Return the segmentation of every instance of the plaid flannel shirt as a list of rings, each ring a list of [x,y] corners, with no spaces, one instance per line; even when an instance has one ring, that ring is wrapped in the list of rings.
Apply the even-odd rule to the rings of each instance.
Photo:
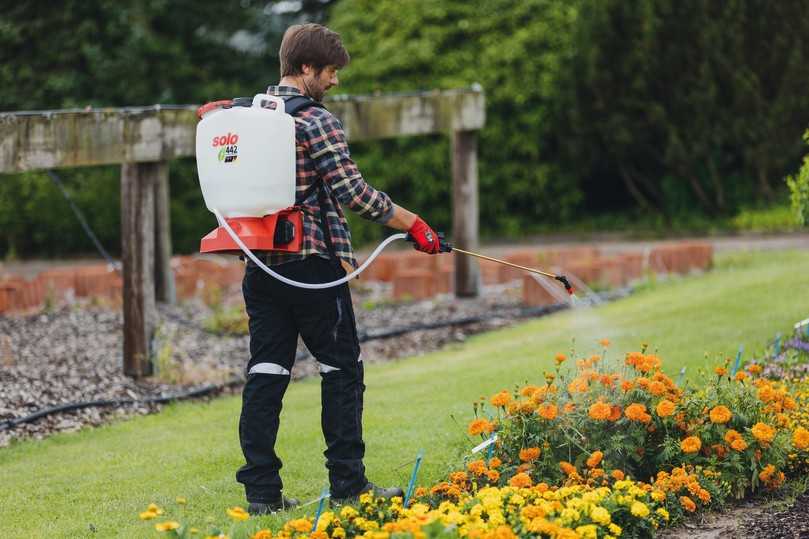
[[[365,219],[383,224],[387,223],[393,215],[393,204],[389,196],[366,183],[350,155],[343,128],[339,120],[327,110],[317,107],[308,107],[295,115],[296,141],[296,203],[303,211],[303,239],[301,252],[296,253],[268,252],[266,258],[267,265],[276,265],[298,260],[311,255],[317,255],[330,258],[321,227],[320,212],[325,209],[332,243],[338,257],[356,268],[358,265],[353,253],[349,228],[341,206],[345,205]],[[297,88],[285,86],[269,86],[266,93],[281,97],[302,95]],[[321,208],[318,193],[322,186],[314,187],[321,179],[331,196],[325,197],[326,208]]]

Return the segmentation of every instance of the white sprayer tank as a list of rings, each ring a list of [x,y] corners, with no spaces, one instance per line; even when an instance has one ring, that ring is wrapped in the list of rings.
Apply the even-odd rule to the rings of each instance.
[[[201,189],[208,210],[217,209],[225,218],[246,217],[261,217],[295,205],[295,132],[294,119],[285,112],[285,104],[281,98],[259,93],[254,98],[251,108],[238,106],[217,109],[204,114],[197,126],[196,137],[196,157]]]

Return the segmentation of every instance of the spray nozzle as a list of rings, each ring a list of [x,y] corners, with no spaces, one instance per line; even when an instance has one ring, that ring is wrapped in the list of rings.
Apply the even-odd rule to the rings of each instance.
[[[574,291],[572,286],[564,275],[558,275],[554,277],[554,278],[562,283],[568,293],[568,294],[573,295]]]

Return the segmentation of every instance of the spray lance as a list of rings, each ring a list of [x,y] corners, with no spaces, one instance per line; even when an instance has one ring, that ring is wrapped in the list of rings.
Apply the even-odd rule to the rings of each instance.
[[[302,283],[278,274],[260,260],[253,251],[299,252],[302,247],[303,210],[295,206],[296,178],[294,112],[306,106],[313,106],[313,101],[297,96],[297,102],[266,94],[258,94],[252,98],[239,98],[208,103],[199,108],[196,138],[196,157],[201,190],[207,207],[216,217],[220,226],[201,239],[200,252],[236,254],[242,253],[264,271],[284,284],[307,289],[324,289],[344,284],[362,273],[389,243],[402,239],[414,240],[409,234],[397,233],[385,239],[359,268],[339,279],[325,283]],[[453,252],[480,258],[558,280],[571,295],[574,291],[565,277],[455,248],[439,234],[439,252]]]

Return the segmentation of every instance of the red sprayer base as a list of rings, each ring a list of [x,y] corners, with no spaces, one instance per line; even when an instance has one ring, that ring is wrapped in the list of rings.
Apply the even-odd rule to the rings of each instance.
[[[265,251],[300,252],[302,244],[302,212],[298,210],[283,210],[276,213],[260,217],[250,217],[226,218],[227,223],[251,251]],[[200,252],[205,253],[236,254],[242,254],[241,250],[223,227],[218,227],[202,238],[200,245]],[[276,234],[279,222],[288,221],[292,226],[281,224],[285,229]]]

